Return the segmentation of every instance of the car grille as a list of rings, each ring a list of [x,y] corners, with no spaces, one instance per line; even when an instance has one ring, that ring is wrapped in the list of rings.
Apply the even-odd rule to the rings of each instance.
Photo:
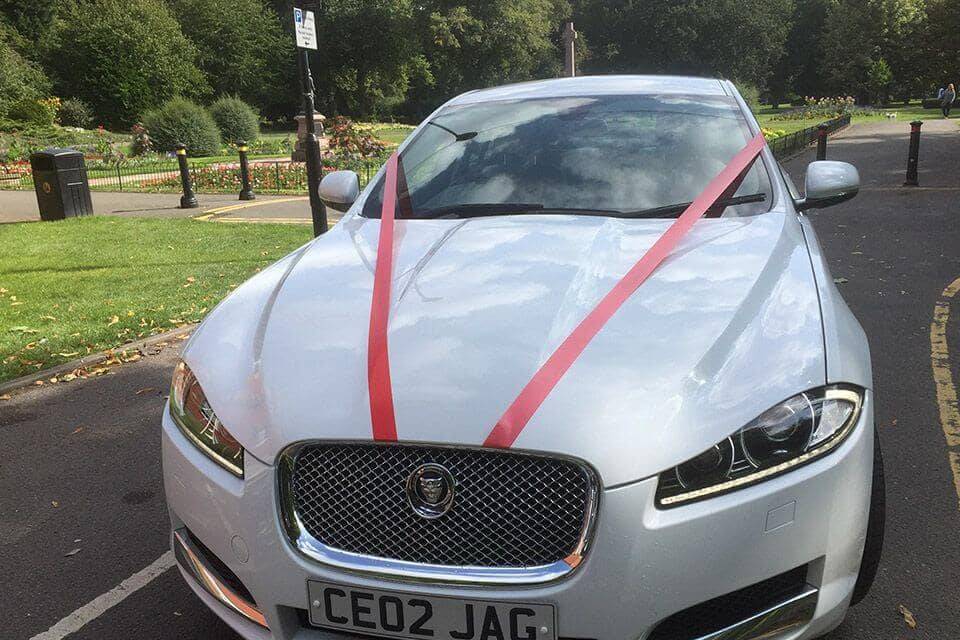
[[[464,449],[402,445],[349,444],[314,444],[303,446],[296,454],[286,481],[287,509],[293,508],[301,527],[317,541],[331,549],[398,561],[447,566],[512,568],[539,567],[560,561],[579,550],[589,524],[596,491],[596,476],[584,465],[569,460],[498,450]],[[431,520],[416,513],[408,500],[405,486],[412,472],[425,463],[440,464],[450,471],[456,482],[454,501],[448,513]]]

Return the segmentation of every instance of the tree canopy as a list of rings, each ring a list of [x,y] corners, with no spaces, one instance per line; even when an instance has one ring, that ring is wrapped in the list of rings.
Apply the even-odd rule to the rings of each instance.
[[[197,49],[183,34],[178,23],[164,4],[153,0],[87,0],[68,6],[59,20],[56,46],[50,54],[48,64],[54,75],[57,90],[62,94],[82,99],[93,107],[101,122],[114,127],[128,127],[147,110],[176,95],[201,96],[209,93],[209,87],[196,65]]]
[[[579,36],[577,50],[579,67],[584,73],[672,73],[727,77],[781,104],[804,96],[853,95],[863,103],[932,95],[940,85],[960,81],[960,51],[955,36],[960,30],[960,1],[946,0],[331,0],[322,2],[316,14],[320,51],[310,54],[320,110],[329,115],[418,119],[457,93],[486,86],[560,75],[562,59],[560,36],[565,21],[574,20]],[[82,99],[93,107],[99,122],[122,128],[176,94],[206,102],[223,95],[237,95],[269,118],[290,118],[301,106],[289,0],[236,0],[226,5],[219,0],[0,0],[0,117],[6,100],[52,95]]]

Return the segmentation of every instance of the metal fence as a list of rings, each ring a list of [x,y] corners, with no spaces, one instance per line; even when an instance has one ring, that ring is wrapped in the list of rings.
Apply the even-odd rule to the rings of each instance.
[[[768,142],[769,146],[777,158],[782,160],[804,149],[818,139],[820,125],[811,127],[782,136]],[[827,133],[831,134],[849,125],[851,121],[851,115],[846,115],[825,122]]]
[[[178,193],[182,190],[178,164],[175,160],[154,162],[131,161],[107,164],[95,162],[88,165],[87,172],[91,189],[95,191],[131,192]],[[280,160],[258,161],[254,160],[248,163],[254,192],[266,194],[303,194],[307,192],[305,164]],[[242,187],[239,162],[225,162],[209,163],[191,162],[189,166],[194,191],[198,193],[226,193],[239,192]],[[0,166],[0,189],[17,190],[34,190],[33,176],[28,167],[18,166],[16,171],[4,172]],[[383,164],[377,160],[351,160],[348,167],[357,172],[363,188]],[[324,166],[324,173],[336,170],[337,166]]]

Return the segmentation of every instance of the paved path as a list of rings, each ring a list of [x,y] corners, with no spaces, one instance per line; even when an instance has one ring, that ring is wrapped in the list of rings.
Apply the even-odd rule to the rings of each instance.
[[[842,292],[870,335],[876,381],[878,427],[886,455],[889,519],[883,563],[874,590],[829,640],[945,640],[955,638],[960,621],[956,592],[960,579],[960,505],[945,442],[931,362],[931,323],[944,288],[960,276],[960,235],[957,174],[960,161],[960,135],[948,126],[925,126],[921,180],[926,189],[900,190],[906,154],[905,122],[854,128],[830,143],[830,158],[857,161],[868,189],[852,202],[812,214],[836,278],[846,278]],[[30,639],[161,558],[167,548],[167,518],[162,496],[158,424],[178,345],[117,370],[114,375],[51,387],[31,388],[0,403],[0,565],[4,571],[0,613],[0,639]],[[236,636],[191,594],[175,571],[169,570],[70,636],[70,640],[236,640]],[[959,307],[948,317],[945,336],[950,349],[960,354]],[[788,162],[788,169],[799,181],[811,153]],[[901,604],[916,615],[917,629],[908,629],[897,610]],[[955,380],[960,379],[960,355],[946,365]]]
[[[295,199],[288,196],[258,195],[256,200],[249,203],[241,203],[235,194],[199,194],[197,198],[201,206],[197,209],[179,209],[180,194],[165,194],[93,191],[92,198],[95,215],[110,215],[154,217],[188,217],[200,215],[211,210],[239,204],[254,205],[245,210],[254,214],[257,218],[273,218],[310,221],[308,199],[304,196]],[[40,221],[35,193],[31,191],[14,191],[0,190],[0,223]]]

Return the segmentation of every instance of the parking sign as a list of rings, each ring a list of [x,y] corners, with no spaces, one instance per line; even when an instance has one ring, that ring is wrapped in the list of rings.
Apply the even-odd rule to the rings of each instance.
[[[294,8],[294,18],[296,39],[297,47],[318,50],[315,24],[315,17],[313,11],[306,11],[300,8]]]

